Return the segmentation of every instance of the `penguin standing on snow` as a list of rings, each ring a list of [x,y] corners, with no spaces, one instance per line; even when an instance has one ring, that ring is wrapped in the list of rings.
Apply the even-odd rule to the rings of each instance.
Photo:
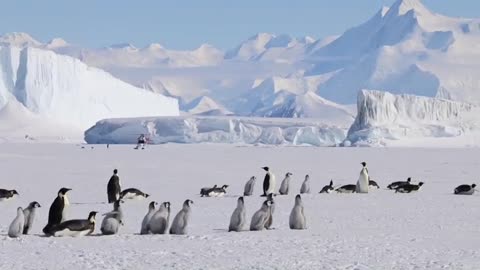
[[[120,194],[120,199],[123,200],[142,200],[149,197],[150,195],[143,192],[135,188],[130,188],[123,190]]]
[[[369,179],[368,170],[366,166],[366,162],[361,162],[362,166],[363,166],[358,180],[356,186],[356,193],[368,193],[369,187]]]
[[[243,230],[246,222],[246,212],[244,202],[244,198],[240,196],[237,200],[237,206],[233,213],[231,217],[228,232],[232,231],[239,232]]]
[[[306,229],[306,218],[304,214],[304,209],[301,197],[300,195],[296,195],[295,200],[295,204],[291,212],[289,219],[289,223],[290,229],[297,230],[302,230]]]
[[[454,190],[454,194],[459,195],[473,195],[475,191],[476,184],[468,185],[464,184],[466,185],[461,185],[455,188]]]
[[[170,230],[170,234],[177,235],[183,235],[187,233],[187,228],[191,211],[191,204],[193,204],[193,201],[187,199],[183,204],[182,210],[179,211],[175,217],[172,223]]]
[[[265,229],[265,224],[267,221],[269,216],[270,208],[273,203],[272,201],[268,200],[267,200],[263,202],[261,207],[252,217],[250,225],[250,231],[260,231],[264,229]]]
[[[0,201],[5,201],[10,200],[14,198],[14,195],[19,195],[17,191],[16,190],[12,190],[0,189]]]
[[[121,191],[120,182],[117,169],[114,169],[113,174],[110,179],[107,185],[107,189],[108,203],[114,203],[118,200],[120,199],[120,193]]]
[[[58,191],[57,196],[51,205],[49,211],[48,221],[47,225],[43,228],[43,232],[47,235],[51,235],[51,229],[55,226],[59,224],[64,221],[66,215],[65,214],[66,209],[69,204],[69,201],[67,196],[66,193],[72,189],[66,188],[62,188]]]
[[[74,237],[90,235],[94,232],[96,220],[95,219],[97,212],[93,211],[89,213],[88,219],[80,219],[68,220],[61,223],[56,226],[52,229],[52,235],[58,237],[69,236]]]
[[[254,188],[256,181],[256,177],[254,176],[252,176],[247,182],[245,185],[244,190],[244,196],[251,196],[253,193]]]
[[[101,224],[101,230],[102,234],[106,235],[110,235],[117,234],[121,225],[123,225],[123,212],[121,208],[121,204],[123,201],[118,200],[114,202],[113,211],[109,212],[103,215],[105,216]]]
[[[159,204],[153,200],[149,205],[148,211],[144,218],[142,222],[140,234],[144,235],[145,234],[150,234],[149,225],[150,220],[155,213],[156,209],[155,206]]]
[[[287,172],[284,179],[281,184],[279,191],[279,194],[282,195],[288,195],[289,191],[289,189],[292,173],[288,172]]]
[[[163,202],[159,208],[151,218],[149,222],[149,228],[152,234],[166,234],[168,230],[170,213],[170,202]]]
[[[25,220],[22,207],[18,207],[17,210],[17,215],[10,225],[9,228],[8,232],[8,236],[14,238],[18,237],[22,234]]]
[[[310,185],[309,180],[309,176],[308,173],[305,177],[304,182],[303,182],[300,190],[300,194],[309,194],[310,192]]]
[[[265,224],[265,229],[270,230],[273,223],[273,216],[275,209],[275,204],[273,198],[273,193],[270,193],[267,197],[267,201],[268,199],[271,203],[269,208],[267,220]]]
[[[276,185],[275,176],[268,167],[262,167],[262,169],[266,171],[266,173],[263,184],[263,195],[261,196],[266,196],[269,194],[274,193],[275,187]]]
[[[333,182],[333,180],[331,180],[329,184],[329,185],[324,186],[319,193],[330,193],[334,191]]]
[[[35,201],[29,204],[28,207],[23,210],[25,221],[24,220],[23,234],[28,234],[31,229],[32,228],[35,215],[36,209],[41,207],[39,203]]]

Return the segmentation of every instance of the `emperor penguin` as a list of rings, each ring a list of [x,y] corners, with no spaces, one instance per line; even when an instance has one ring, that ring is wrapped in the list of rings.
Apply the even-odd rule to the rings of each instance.
[[[232,231],[239,232],[243,230],[244,230],[245,225],[246,221],[246,212],[245,208],[244,199],[243,197],[239,197],[237,200],[237,206],[231,216],[230,221],[228,232]]]
[[[380,189],[380,187],[377,182],[373,180],[369,180],[369,186],[375,188]]]
[[[168,230],[170,214],[170,202],[163,202],[160,206],[159,208],[151,218],[149,222],[149,228],[152,234],[166,234]]]
[[[459,195],[473,195],[475,191],[476,184],[469,185],[465,184],[459,186],[454,189],[454,194]]]
[[[289,189],[292,173],[288,172],[287,172],[284,179],[283,180],[280,187],[279,192],[280,195],[288,195],[289,191]]]
[[[149,197],[150,195],[143,192],[135,188],[130,188],[123,190],[120,194],[120,199],[123,200],[142,200]]]
[[[250,231],[260,231],[264,229],[265,229],[265,223],[266,223],[269,216],[270,208],[273,203],[273,202],[269,200],[265,200],[262,204],[261,208],[253,215],[250,224]]]
[[[408,176],[407,181],[397,181],[392,183],[387,186],[388,189],[394,190],[404,185],[410,184],[411,182],[411,177],[409,177]]]
[[[275,205],[273,197],[273,193],[270,193],[267,197],[267,201],[268,199],[271,203],[269,208],[267,220],[265,224],[265,229],[270,230],[273,223],[273,216],[275,209]]]
[[[295,200],[295,204],[290,214],[289,221],[289,223],[290,229],[295,230],[302,230],[306,229],[306,218],[304,213],[304,209],[301,197],[301,195],[296,195]]]
[[[118,200],[114,202],[114,204],[113,211],[104,214],[105,217],[102,221],[100,231],[101,229],[102,234],[106,235],[110,235],[117,234],[121,225],[123,225],[123,213],[121,208],[121,204],[123,201]]]
[[[62,188],[58,191],[57,196],[51,205],[49,211],[48,221],[47,225],[43,228],[43,232],[47,235],[51,235],[51,229],[65,220],[66,210],[69,204],[69,201],[66,193],[72,189],[66,188]]]
[[[121,190],[120,181],[118,174],[118,170],[114,168],[113,174],[108,182],[107,187],[107,191],[108,203],[114,203],[118,200],[120,199],[120,194]]]
[[[366,166],[366,162],[362,162],[362,170],[361,170],[359,178],[356,185],[356,193],[368,193],[369,189],[369,179],[368,170]]]
[[[309,176],[308,173],[305,177],[304,181],[303,182],[300,190],[300,194],[309,194],[310,192],[310,185],[309,180]]]
[[[39,203],[35,201],[33,201],[23,210],[24,218],[25,218],[24,221],[23,234],[28,234],[31,229],[32,228],[35,215],[36,209],[41,207]]]
[[[201,188],[201,189],[200,193],[201,197],[208,196],[209,191],[218,187],[217,186],[216,184],[212,187],[205,187]]]
[[[156,209],[155,206],[159,204],[153,200],[149,205],[148,211],[143,220],[141,225],[141,229],[140,234],[144,235],[145,234],[149,234],[150,232],[148,225],[149,225],[150,220],[155,213]]]
[[[226,194],[226,190],[228,187],[228,185],[223,185],[223,186],[219,188],[220,187],[215,187],[207,191],[207,196],[210,197],[221,197],[225,195]]]
[[[262,169],[266,171],[266,173],[263,184],[263,196],[266,196],[271,193],[274,193],[275,187],[276,185],[275,176],[272,172],[269,167],[262,167]]]
[[[96,220],[95,219],[97,212],[91,211],[89,214],[87,219],[80,219],[68,220],[61,223],[55,226],[52,230],[52,235],[58,237],[69,236],[74,237],[90,235],[94,232]]]
[[[418,184],[409,184],[401,186],[396,189],[395,188],[395,193],[399,192],[400,193],[409,193],[414,192],[419,190],[421,186],[425,185],[424,184],[423,182],[419,182]]]
[[[249,196],[253,195],[254,188],[256,181],[256,177],[254,176],[252,176],[247,182],[245,185],[244,190],[244,196]]]
[[[0,189],[0,202],[10,200],[14,198],[14,195],[19,195],[17,191],[16,190],[12,190]]]
[[[14,238],[19,237],[22,233],[24,225],[25,219],[22,207],[18,207],[17,210],[17,215],[10,225],[9,228],[8,232],[8,236]]]
[[[330,193],[334,191],[333,182],[333,180],[331,180],[329,184],[329,185],[324,186],[319,193]]]
[[[183,206],[181,211],[176,215],[171,225],[170,230],[170,234],[177,235],[183,235],[187,233],[187,228],[191,211],[191,205],[194,202],[188,199],[183,203]]]
[[[357,185],[351,184],[347,184],[349,185],[344,185],[336,189],[337,193],[355,193],[356,191]]]

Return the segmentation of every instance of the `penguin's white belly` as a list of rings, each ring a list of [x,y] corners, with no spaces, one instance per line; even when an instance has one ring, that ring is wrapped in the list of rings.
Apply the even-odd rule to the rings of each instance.
[[[213,191],[209,193],[208,196],[211,197],[223,197],[225,193],[223,192],[219,192]]]
[[[267,191],[267,194],[274,193],[274,191],[276,187],[276,182],[275,177],[272,173],[270,179],[269,187]]]
[[[145,197],[141,195],[139,195],[135,193],[126,193],[123,197],[123,199],[130,200],[143,200]]]
[[[7,198],[5,197],[0,198],[0,202],[3,201],[8,201],[12,199],[13,199],[14,196],[10,197]]]
[[[359,193],[368,193],[369,189],[369,179],[368,175],[364,170],[366,169],[363,169],[357,182],[356,188],[356,192]]]
[[[71,231],[70,229],[66,228],[66,229],[59,231],[55,232],[54,235],[54,236],[59,237],[76,237],[85,236],[89,234],[90,233],[90,229],[79,231]]]

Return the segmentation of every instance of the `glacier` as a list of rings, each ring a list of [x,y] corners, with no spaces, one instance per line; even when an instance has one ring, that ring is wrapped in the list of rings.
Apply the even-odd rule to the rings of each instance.
[[[334,126],[325,125],[320,121],[312,119],[289,119],[265,118],[187,116],[179,117],[162,117],[115,119],[107,119],[99,121],[92,127],[85,132],[85,141],[90,144],[130,144],[135,143],[139,134],[147,134],[151,144],[174,143],[225,143],[271,145],[299,145],[322,146],[333,146],[343,142],[347,130]]]
[[[348,132],[346,140],[341,144],[345,146],[434,146],[476,146],[480,145],[480,107],[476,105],[462,102],[458,102],[439,98],[433,98],[403,94],[397,95],[382,91],[368,90],[363,90],[359,92],[357,100],[358,112],[354,122]]]

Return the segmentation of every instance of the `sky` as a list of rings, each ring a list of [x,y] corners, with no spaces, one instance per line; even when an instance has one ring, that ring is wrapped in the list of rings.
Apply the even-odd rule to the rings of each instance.
[[[17,32],[27,32],[37,39],[45,42],[58,36],[71,43],[86,47],[101,47],[119,43],[131,43],[139,48],[151,43],[159,43],[171,49],[192,49],[206,43],[222,49],[233,48],[242,41],[259,32],[287,34],[297,37],[310,36],[317,38],[340,34],[349,28],[365,21],[378,11],[382,5],[389,6],[396,0],[243,0],[239,1],[223,0],[139,0],[135,1],[117,0],[79,0],[75,1],[57,0],[2,0],[2,14],[0,18],[0,33]],[[456,17],[480,17],[480,0],[423,0],[424,4],[433,11]]]

